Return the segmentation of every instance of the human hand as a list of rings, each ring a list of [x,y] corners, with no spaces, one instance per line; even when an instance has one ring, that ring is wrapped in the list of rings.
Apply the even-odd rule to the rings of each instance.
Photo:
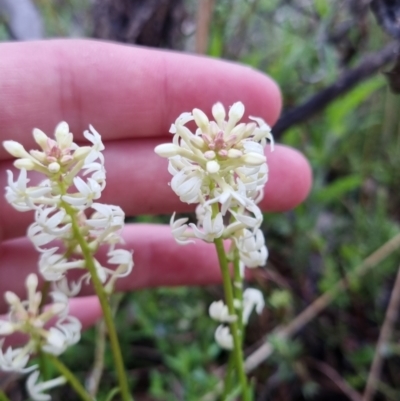
[[[67,121],[77,143],[83,140],[82,133],[91,123],[102,136],[105,147],[105,164],[107,172],[107,184],[100,202],[119,205],[128,216],[144,214],[159,214],[194,210],[188,205],[181,203],[168,185],[170,176],[166,168],[167,162],[154,154],[154,147],[170,136],[167,129],[180,113],[196,107],[209,112],[213,104],[220,100],[226,107],[239,100],[246,105],[246,116],[253,115],[263,118],[271,125],[277,120],[281,106],[280,92],[275,83],[263,74],[244,66],[203,57],[83,40],[55,40],[46,42],[5,43],[0,45],[0,140],[17,140],[27,149],[36,148],[31,132],[35,126],[50,135],[59,121]],[[211,245],[201,242],[183,247],[175,243],[167,225],[126,225],[123,234],[127,249],[134,249],[134,270],[130,276],[118,281],[117,289],[125,291],[155,286],[211,284],[221,281],[215,252],[207,250]],[[24,234],[33,217],[30,212],[22,213],[16,211],[0,197],[0,295],[9,290],[25,296],[24,278],[37,267],[38,254]],[[267,152],[270,174],[261,208],[265,211],[283,211],[293,208],[305,198],[311,185],[311,173],[308,163],[300,153],[287,147],[277,145],[273,153]],[[95,322],[102,313],[96,299],[88,286],[81,296],[71,301],[71,314],[77,316],[86,327]],[[6,186],[6,169],[13,169],[11,157],[0,148],[0,185]],[[6,304],[0,297],[0,313],[6,312]]]

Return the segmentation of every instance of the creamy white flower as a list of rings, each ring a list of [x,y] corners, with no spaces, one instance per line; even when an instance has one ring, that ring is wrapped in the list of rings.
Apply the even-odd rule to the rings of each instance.
[[[243,235],[238,238],[234,237],[235,242],[238,248],[241,261],[248,267],[251,268],[265,265],[268,256],[268,252],[265,243],[263,232],[258,228],[254,234],[248,230],[243,230]]]
[[[19,332],[28,335],[30,338],[24,347],[12,349],[10,346],[6,351],[2,350],[3,340],[0,341],[0,370],[21,372],[24,373],[35,369],[35,366],[31,367],[27,367],[28,362],[32,354],[37,352],[39,347],[45,351],[58,355],[62,353],[68,346],[74,344],[79,340],[80,336],[81,325],[78,319],[67,315],[68,311],[67,299],[65,295],[52,293],[53,298],[55,302],[45,307],[42,312],[40,308],[42,297],[41,291],[37,291],[38,283],[38,278],[35,274],[31,274],[26,278],[27,300],[21,301],[17,295],[12,292],[8,291],[4,294],[5,300],[9,306],[8,323],[1,320],[0,325],[1,335],[9,335],[15,332]],[[54,318],[58,319],[54,326],[49,329],[46,328],[47,323]]]
[[[258,203],[255,198],[255,194],[259,191],[263,192],[262,190],[264,186],[268,179],[268,167],[266,163],[262,165],[257,167],[248,167],[238,168],[236,171],[247,192],[251,198],[255,200],[255,203]]]
[[[210,199],[204,203],[204,207],[208,207],[214,203],[221,203],[221,212],[224,217],[226,213],[229,209],[238,206],[242,206],[244,207],[252,201],[247,198],[245,188],[239,180],[237,184],[237,189],[235,189],[231,186],[223,182],[220,182],[220,190],[214,190],[213,195],[214,197]]]
[[[175,217],[175,213],[171,216],[170,223],[171,231],[177,243],[182,245],[190,243],[194,243],[194,241],[192,240],[188,240],[188,236],[184,235],[189,225],[185,224],[188,220],[188,218],[181,218],[175,221],[174,219]]]
[[[124,249],[116,249],[107,253],[108,259],[107,263],[113,265],[113,264],[118,266],[115,270],[119,277],[124,277],[130,274],[134,265],[132,256],[132,252],[130,252]]]
[[[214,336],[215,340],[220,347],[227,350],[232,350],[234,345],[233,338],[230,332],[229,326],[219,325],[216,330]]]
[[[235,315],[230,315],[227,307],[221,299],[220,301],[216,301],[212,302],[209,308],[209,314],[211,318],[220,322],[227,323],[233,322],[237,320],[237,316]]]
[[[0,320],[0,336],[6,336],[11,334],[14,333],[15,329],[14,325],[10,322],[8,321]]]
[[[27,235],[37,249],[41,252],[45,250],[40,247],[47,244],[56,239],[61,239],[65,238],[65,235],[69,236],[71,232],[71,223],[66,223],[66,213],[64,209],[58,209],[55,207],[47,207],[39,206],[35,212],[35,222],[30,225],[27,232]]]
[[[38,367],[35,365],[27,367],[30,357],[30,353],[34,351],[31,346],[27,347],[15,348],[9,347],[3,352],[2,347],[5,339],[0,339],[0,371],[21,373],[22,374],[30,372]]]
[[[94,200],[100,198],[101,194],[101,188],[97,181],[92,178],[88,178],[86,183],[81,177],[74,177],[74,184],[78,191],[78,193],[63,195],[62,200],[74,206],[83,207],[85,208],[91,206]]]
[[[29,181],[27,177],[27,172],[25,169],[21,169],[18,178],[14,183],[12,170],[7,170],[8,180],[8,185],[6,188],[6,199],[16,210],[21,211],[27,211],[36,209],[35,202],[40,201],[40,198],[51,192],[51,187],[28,187],[27,185]]]
[[[207,242],[213,242],[215,238],[221,237],[224,231],[224,227],[222,214],[218,213],[215,217],[212,217],[212,213],[211,209],[207,209],[205,213],[202,225],[203,231],[199,230],[195,224],[191,223],[189,225],[193,230],[194,235],[199,238]]]
[[[273,152],[274,148],[274,140],[272,135],[270,126],[262,119],[261,118],[253,117],[250,116],[249,118],[257,123],[259,127],[254,132],[254,140],[256,141],[260,141],[262,146],[265,146],[267,138],[270,141],[271,145],[271,149]]]
[[[57,246],[53,248],[49,249],[42,253],[39,260],[39,270],[45,279],[49,281],[54,281],[59,280],[65,275],[68,270],[75,269],[81,269],[85,267],[85,263],[83,260],[79,260],[69,261],[61,254],[56,253],[58,250]]]
[[[104,155],[101,153],[105,148],[102,142],[102,140],[100,134],[96,131],[92,125],[89,125],[89,132],[87,129],[84,133],[84,137],[88,140],[93,144],[91,151],[85,160],[85,164],[89,164],[96,160],[96,159],[100,159],[100,161],[103,165],[104,161]]]
[[[247,288],[243,293],[243,310],[242,315],[243,323],[246,324],[248,323],[249,317],[253,309],[260,315],[264,309],[265,303],[263,295],[259,290],[252,288]]]
[[[42,350],[48,353],[55,355],[59,355],[63,353],[68,347],[77,343],[80,339],[81,332],[82,326],[79,320],[72,316],[66,316],[58,321],[56,325],[48,330],[45,339],[45,343],[41,346]]]
[[[52,399],[50,395],[45,393],[44,392],[61,385],[65,384],[67,381],[65,377],[61,376],[60,377],[43,382],[38,381],[40,375],[39,371],[34,371],[28,378],[26,382],[26,388],[29,395],[32,400],[37,401],[48,401]]]
[[[113,228],[114,230],[118,230],[122,228],[124,224],[125,215],[122,209],[118,206],[111,205],[98,203],[93,203],[90,207],[96,211],[90,218],[86,220],[86,224],[96,229],[100,229]]]
[[[200,202],[201,198],[201,191],[203,184],[205,178],[203,173],[198,169],[191,170],[183,169],[172,178],[171,183],[171,187],[173,190],[179,197],[182,202],[189,203],[196,203]]]
[[[193,118],[192,113],[186,112],[184,112],[176,119],[175,124],[172,124],[170,129],[169,132],[172,133],[176,133],[176,125],[184,125],[189,122],[193,120]]]

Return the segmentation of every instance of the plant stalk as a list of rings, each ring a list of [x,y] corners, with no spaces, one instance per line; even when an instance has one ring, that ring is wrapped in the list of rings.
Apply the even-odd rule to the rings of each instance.
[[[45,355],[62,375],[65,378],[82,400],[87,401],[92,401],[94,400],[85,389],[78,379],[76,377],[67,367],[67,366],[62,363],[60,359],[55,356],[51,354],[45,354]]]
[[[71,217],[72,228],[74,236],[78,242],[85,260],[87,270],[89,271],[95,291],[99,299],[103,313],[103,318],[107,328],[112,352],[117,373],[118,380],[121,392],[122,401],[132,401],[133,399],[130,394],[128,383],[119,342],[113,319],[111,308],[106,294],[102,284],[97,274],[94,259],[91,251],[88,245],[80,231],[76,218],[76,213],[74,209],[64,202],[62,205]]]
[[[237,321],[235,321],[230,323],[230,328],[233,339],[234,346],[233,353],[238,377],[242,390],[243,401],[250,401],[250,395],[248,389],[248,384],[247,377],[245,373],[241,340],[239,334],[239,326]],[[226,302],[228,309],[230,315],[236,315],[234,304],[234,298],[230,275],[228,264],[228,262],[223,244],[222,238],[216,238],[214,241],[217,252],[222,275]]]

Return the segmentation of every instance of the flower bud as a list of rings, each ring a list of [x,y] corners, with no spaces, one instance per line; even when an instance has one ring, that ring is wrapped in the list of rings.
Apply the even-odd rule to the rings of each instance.
[[[243,155],[242,151],[241,151],[237,149],[231,148],[233,149],[229,149],[227,153],[229,153],[226,155],[230,158],[234,159],[239,158]]]
[[[242,160],[246,165],[255,166],[259,166],[266,162],[266,158],[265,156],[258,153],[253,152],[249,152],[242,156]]]
[[[204,157],[208,160],[211,160],[215,158],[216,157],[216,153],[214,151],[210,150],[204,153]]]
[[[155,153],[156,153],[162,157],[166,157],[166,158],[175,156],[179,154],[180,148],[179,146],[172,144],[166,143],[168,144],[163,144],[156,146],[155,151],[154,149]]]
[[[226,114],[224,106],[219,102],[212,107],[212,113],[216,121],[219,123],[225,120]]]
[[[36,289],[38,285],[38,278],[36,274],[32,273],[31,274],[30,273],[26,279],[26,286],[28,290],[31,290],[36,291]]]
[[[44,132],[37,128],[34,128],[33,131],[33,136],[36,143],[44,150],[46,150],[47,149],[48,137]]]
[[[235,102],[231,107],[229,111],[229,121],[234,124],[240,120],[243,117],[245,109],[243,103],[241,102]]]
[[[59,163],[55,162],[49,164],[48,169],[50,173],[56,173],[60,170],[60,166]]]
[[[195,108],[192,113],[195,121],[198,127],[204,132],[206,132],[208,127],[209,123],[208,117],[206,115],[202,110]]]
[[[12,334],[15,330],[14,331],[14,326],[12,323],[5,321],[0,321],[0,336],[4,336]]]
[[[20,300],[18,296],[14,293],[10,291],[6,291],[4,294],[4,298],[7,303],[11,305],[20,302]]]
[[[220,170],[220,166],[217,161],[213,160],[208,162],[207,163],[206,168],[208,172],[212,174],[216,173]]]
[[[205,146],[205,142],[201,137],[197,136],[192,136],[190,140],[191,142],[196,148],[201,149]]]
[[[27,153],[22,144],[12,140],[6,140],[8,141],[3,141],[3,146],[8,153],[17,158],[27,157],[25,156],[29,153]]]
[[[72,142],[72,134],[69,133],[69,127],[67,123],[65,122],[60,122],[57,126],[55,130],[55,137],[60,148],[64,149],[69,148]]]
[[[29,152],[32,157],[37,160],[41,163],[45,163],[46,161],[46,156],[44,152],[36,150],[30,150]]]
[[[37,165],[30,159],[26,158],[22,158],[14,161],[14,166],[19,169],[24,169],[30,171],[30,170],[34,170]]]
[[[246,131],[246,124],[242,123],[240,123],[232,129],[232,130],[229,134],[229,135],[228,139],[232,137],[236,137],[236,140],[240,139],[245,131]]]
[[[74,151],[73,156],[73,158],[76,160],[83,160],[88,156],[92,149],[91,147],[87,146],[81,146],[83,147],[79,147]]]

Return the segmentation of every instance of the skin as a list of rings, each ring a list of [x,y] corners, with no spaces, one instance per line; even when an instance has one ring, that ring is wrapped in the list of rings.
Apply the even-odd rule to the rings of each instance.
[[[121,206],[127,215],[162,214],[191,211],[195,207],[181,203],[168,185],[171,177],[167,171],[167,161],[154,154],[154,148],[157,144],[171,141],[169,127],[179,114],[197,107],[210,114],[212,105],[219,100],[227,107],[240,100],[246,105],[245,122],[249,115],[260,117],[273,126],[281,111],[281,96],[277,84],[269,77],[248,67],[234,63],[191,55],[85,40],[55,40],[29,43],[5,43],[0,45],[0,141],[12,139],[22,143],[27,150],[37,148],[31,133],[35,126],[51,136],[57,123],[64,120],[68,122],[77,142],[84,144],[82,133],[91,123],[102,136],[106,149],[104,153],[107,173],[107,186],[100,201]],[[220,282],[220,274],[213,245],[200,242],[195,245],[178,246],[173,239],[168,226],[150,225],[128,225],[123,232],[127,249],[134,249],[135,266],[131,275],[118,283],[118,288],[125,291],[157,286],[202,285]],[[37,253],[24,235],[28,226],[33,220],[32,212],[18,213],[0,196],[0,293],[10,289],[25,298],[24,280],[27,274],[36,270]],[[309,164],[302,154],[293,149],[278,145],[273,153],[266,149],[270,173],[261,207],[264,211],[283,211],[291,209],[303,201],[309,192],[312,178]],[[90,288],[85,288],[81,297],[71,301],[71,313],[80,319],[86,328],[102,315],[97,301],[91,294]],[[13,169],[13,158],[0,147],[0,186],[6,186],[6,169]],[[5,313],[7,308],[1,297],[0,313]]]

